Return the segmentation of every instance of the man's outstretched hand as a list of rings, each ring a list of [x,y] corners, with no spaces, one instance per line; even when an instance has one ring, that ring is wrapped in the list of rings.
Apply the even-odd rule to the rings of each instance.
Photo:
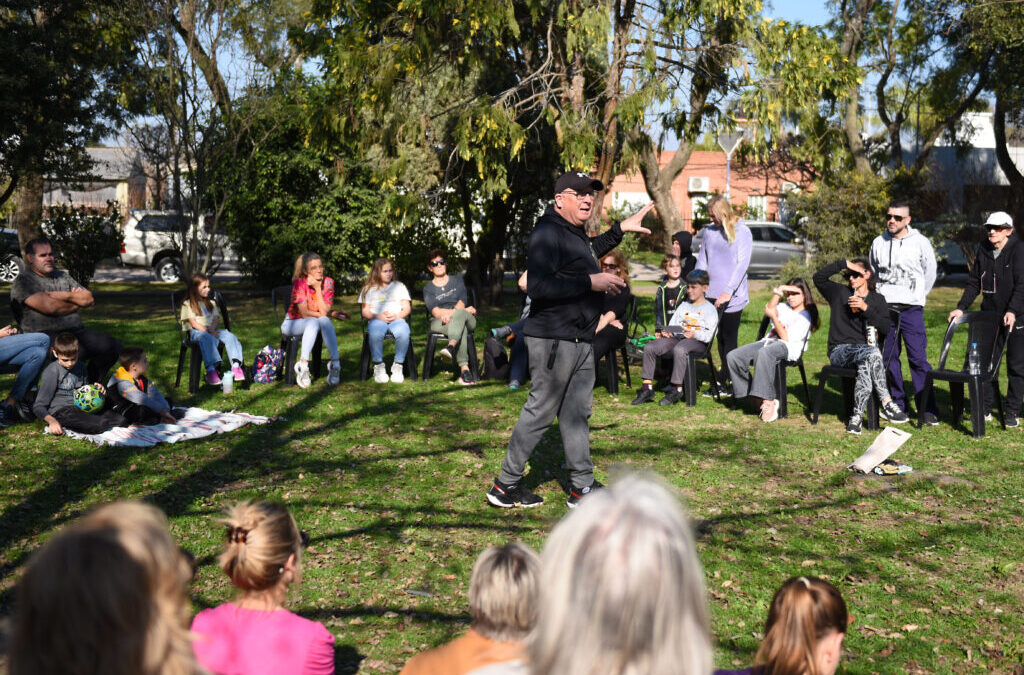
[[[620,224],[620,229],[624,232],[635,232],[641,234],[651,234],[649,229],[642,227],[642,222],[647,213],[651,211],[655,206],[654,202],[649,202],[636,213],[623,220]]]

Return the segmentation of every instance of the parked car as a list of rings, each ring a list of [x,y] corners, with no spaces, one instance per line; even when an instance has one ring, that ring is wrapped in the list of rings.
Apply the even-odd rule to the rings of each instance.
[[[779,223],[771,222],[745,222],[752,235],[752,243],[751,260],[748,269],[748,275],[770,275],[776,273],[791,259],[803,259],[807,253],[807,243],[793,231]],[[694,236],[692,247],[694,255],[698,253],[701,245],[703,229]]]
[[[2,231],[2,241],[0,241],[0,283],[9,283],[13,282],[20,272],[22,267],[22,259],[17,231],[13,229],[4,228]]]
[[[190,216],[173,212],[159,211],[132,210],[124,227],[121,260],[124,265],[151,268],[157,280],[165,282],[176,282],[182,279],[184,267],[181,252],[182,232],[188,229]],[[239,259],[237,253],[230,245],[225,234],[220,231],[213,236],[213,259],[214,269],[238,269]],[[205,227],[206,217],[200,216],[200,228]],[[205,256],[205,250],[201,250],[200,257]]]

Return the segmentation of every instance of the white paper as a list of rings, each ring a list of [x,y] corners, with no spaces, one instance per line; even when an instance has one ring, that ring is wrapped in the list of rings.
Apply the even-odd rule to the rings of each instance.
[[[869,448],[848,467],[848,469],[862,473],[869,473],[883,461],[896,452],[912,435],[893,426],[888,426],[879,434]]]

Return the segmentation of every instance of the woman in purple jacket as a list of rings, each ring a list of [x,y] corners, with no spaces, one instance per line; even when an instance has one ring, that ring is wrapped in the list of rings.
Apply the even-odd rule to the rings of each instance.
[[[736,214],[726,197],[718,195],[710,199],[707,206],[712,223],[704,231],[696,267],[707,271],[710,279],[708,298],[712,299],[721,316],[718,327],[717,339],[722,368],[719,379],[723,388],[728,374],[725,364],[728,353],[737,347],[739,328],[743,309],[749,302],[747,271],[751,259],[752,237],[750,230]]]

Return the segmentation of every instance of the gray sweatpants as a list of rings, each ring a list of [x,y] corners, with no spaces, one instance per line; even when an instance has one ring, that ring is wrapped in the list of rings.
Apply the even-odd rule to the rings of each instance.
[[[688,353],[695,352],[701,355],[707,348],[707,344],[692,338],[661,337],[648,343],[644,347],[643,355],[642,378],[646,380],[653,380],[658,358],[665,354],[671,353],[673,357],[673,363],[670,378],[670,383],[679,387],[683,384],[686,371],[689,362]]]
[[[775,371],[777,363],[788,358],[788,348],[785,342],[778,340],[762,340],[736,348],[728,354],[727,361],[734,397],[737,399],[749,396],[772,400],[777,398],[775,387]],[[754,362],[754,374],[750,374],[750,362]]]
[[[572,487],[582,488],[590,486],[594,480],[589,441],[589,420],[592,410],[594,378],[595,378],[591,344],[532,337],[527,336],[525,340],[529,356],[531,384],[529,395],[510,439],[498,480],[507,484],[517,483],[524,475],[527,463],[540,439],[557,416]],[[548,368],[552,347],[557,342],[553,364]]]

